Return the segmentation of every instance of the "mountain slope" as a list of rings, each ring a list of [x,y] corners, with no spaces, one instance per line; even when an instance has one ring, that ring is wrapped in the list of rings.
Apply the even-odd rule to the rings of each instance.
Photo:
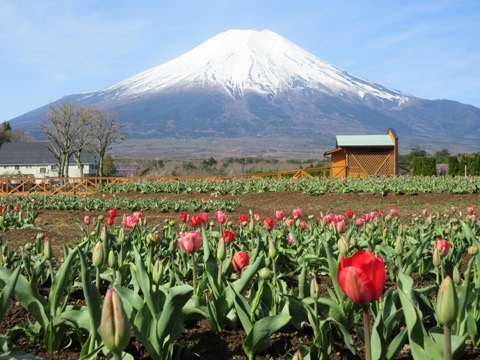
[[[403,144],[423,143],[429,140],[440,144],[452,141],[475,145],[480,127],[480,109],[448,100],[424,100],[372,82],[339,69],[314,56],[286,39],[268,30],[230,30],[216,36],[181,56],[166,63],[143,72],[96,92],[66,96],[56,102],[75,101],[80,105],[91,105],[118,113],[120,120],[128,123],[128,135],[132,138],[176,137],[181,138],[254,136],[258,137],[287,135],[293,137],[312,135],[331,137],[333,143],[335,134],[384,133],[391,127],[395,128]],[[48,109],[48,105],[11,120],[15,128],[32,129]]]

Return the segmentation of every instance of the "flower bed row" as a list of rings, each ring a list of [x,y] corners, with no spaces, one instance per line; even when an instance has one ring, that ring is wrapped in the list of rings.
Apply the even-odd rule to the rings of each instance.
[[[99,191],[112,193],[125,192],[156,193],[212,193],[220,195],[232,195],[263,192],[278,192],[294,190],[313,195],[317,195],[325,193],[351,193],[364,192],[385,194],[390,193],[394,194],[444,192],[459,194],[480,192],[480,176],[456,177],[447,176],[443,177],[430,177],[410,176],[408,177],[384,177],[350,178],[341,179],[320,177],[294,179],[290,178],[252,178],[214,179],[162,180],[145,178],[143,182],[122,184],[116,183],[108,184],[100,188]]]

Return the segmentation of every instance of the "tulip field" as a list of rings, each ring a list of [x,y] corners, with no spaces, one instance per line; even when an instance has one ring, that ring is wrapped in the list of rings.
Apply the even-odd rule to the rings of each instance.
[[[46,195],[8,196],[0,199],[0,358],[93,359],[348,359],[474,359],[480,356],[480,182],[480,177],[389,177],[358,179],[303,178],[259,179],[196,179],[106,186],[97,194],[89,196]]]

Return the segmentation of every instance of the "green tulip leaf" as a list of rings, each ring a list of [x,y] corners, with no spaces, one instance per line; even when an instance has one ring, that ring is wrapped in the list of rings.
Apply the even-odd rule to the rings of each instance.
[[[255,354],[264,350],[268,347],[271,335],[289,323],[291,316],[285,315],[277,315],[263,318],[253,324],[244,341],[244,350],[248,359],[254,359]]]

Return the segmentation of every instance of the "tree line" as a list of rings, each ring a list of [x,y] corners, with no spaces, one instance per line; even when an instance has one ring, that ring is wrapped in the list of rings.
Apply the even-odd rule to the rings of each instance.
[[[114,143],[118,143],[124,139],[123,129],[126,124],[119,123],[116,114],[102,111],[90,106],[79,106],[75,103],[70,102],[66,102],[60,105],[51,105],[49,110],[46,115],[46,119],[40,123],[40,131],[49,142],[48,148],[57,161],[60,177],[69,177],[68,170],[70,159],[72,156],[78,165],[81,172],[79,175],[83,177],[82,153],[89,153],[94,157],[97,168],[96,170],[97,176],[105,176],[105,161],[108,149],[109,151]]]

